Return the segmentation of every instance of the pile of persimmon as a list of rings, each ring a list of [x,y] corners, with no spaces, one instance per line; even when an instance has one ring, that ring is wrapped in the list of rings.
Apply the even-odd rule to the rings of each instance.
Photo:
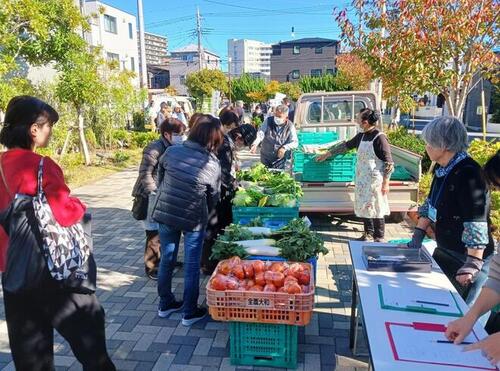
[[[233,257],[220,263],[216,273],[210,280],[210,287],[215,290],[222,291],[228,290],[247,291],[278,292],[292,294],[310,293],[311,274],[309,265],[302,263],[272,262],[264,262],[260,260],[251,260],[243,261],[238,257]]]

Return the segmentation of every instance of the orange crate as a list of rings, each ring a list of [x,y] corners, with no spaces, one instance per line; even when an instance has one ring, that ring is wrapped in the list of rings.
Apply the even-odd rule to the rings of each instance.
[[[212,319],[220,321],[228,321],[249,322],[258,323],[281,324],[305,326],[309,324],[312,316],[312,310],[307,312],[301,312],[281,310],[252,309],[244,308],[235,308],[215,307],[209,306],[209,312],[212,318]]]
[[[302,294],[293,294],[273,292],[245,291],[231,290],[219,291],[211,289],[207,283],[207,302],[211,316],[214,320],[229,321],[252,322],[298,325],[307,325],[310,321],[314,305],[314,276],[311,264],[306,263],[309,267],[311,273],[310,292]],[[212,279],[218,271],[218,265],[211,278]]]

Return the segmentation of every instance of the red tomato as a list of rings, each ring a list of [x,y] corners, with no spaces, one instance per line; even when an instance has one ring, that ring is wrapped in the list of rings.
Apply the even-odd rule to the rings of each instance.
[[[219,269],[219,273],[224,274],[222,275],[227,275],[229,274],[231,270],[231,265],[230,267],[229,261],[224,261],[220,264]]]
[[[238,280],[233,277],[227,277],[226,286],[227,290],[237,290],[240,286],[240,284]]]
[[[284,282],[285,286],[287,283],[288,282],[294,282],[298,283],[298,279],[292,275],[288,275],[290,276],[286,276]]]
[[[270,270],[276,272],[280,272],[282,273],[285,269],[285,267],[283,263],[281,262],[275,262],[271,264]]]
[[[284,284],[285,277],[283,273],[279,272],[274,272],[272,276],[272,281],[275,286],[278,287],[278,288],[283,286]]]
[[[276,292],[276,287],[272,284],[268,284],[264,287],[263,291],[266,292]]]
[[[309,271],[304,270],[299,276],[298,280],[300,284],[305,285],[309,285],[310,281],[310,275]]]
[[[226,290],[227,284],[227,277],[221,274],[217,274],[212,278],[211,283],[211,287],[215,290],[222,291]]]
[[[285,289],[288,294],[298,294],[302,293],[302,289],[300,285],[296,283],[291,282],[285,286]]]
[[[256,285],[252,286],[252,287],[247,290],[249,291],[263,291],[263,286],[257,285]]]
[[[246,287],[249,288],[255,285],[255,281],[251,279],[247,279],[249,280],[246,280]]]
[[[291,265],[289,269],[289,275],[291,275],[297,278],[298,279],[300,275],[300,273],[302,273],[304,269],[303,268],[299,263],[295,263]]]
[[[286,291],[285,292],[285,287],[281,287],[276,291],[278,292],[285,293]]]
[[[273,282],[273,276],[274,278],[273,273],[275,273],[271,271],[268,271],[264,272],[264,277],[267,285],[268,284],[272,284]]]
[[[252,262],[252,266],[254,270],[254,274],[261,273],[259,272],[264,272],[265,268],[265,263],[260,260],[256,260]]]
[[[256,273],[255,277],[255,281],[256,285],[259,285],[263,287],[266,283],[266,282],[263,271],[262,272]]]
[[[235,257],[230,258],[228,262],[229,262],[230,266],[233,267],[236,265],[240,265],[242,264],[241,259],[237,256],[233,256]]]
[[[238,265],[234,265],[231,271],[232,274],[237,278],[241,280],[245,278],[245,274],[243,266],[240,264],[236,264]]]
[[[253,278],[255,274],[254,272],[254,268],[251,262],[248,262],[244,263],[243,267],[246,279],[247,278]]]

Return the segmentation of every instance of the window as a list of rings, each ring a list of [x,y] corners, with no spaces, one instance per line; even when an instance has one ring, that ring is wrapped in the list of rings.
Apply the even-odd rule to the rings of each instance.
[[[322,54],[323,52],[323,48],[321,47],[316,47],[315,50],[315,54]]]
[[[298,70],[293,70],[291,73],[292,78],[295,79],[299,79],[300,77],[300,71]]]
[[[117,25],[116,18],[105,14],[104,17],[104,25],[105,31],[112,33],[117,34]]]
[[[131,62],[131,70],[135,72],[135,61],[134,57],[131,57],[130,64]]]
[[[322,69],[312,69],[311,72],[311,76],[321,76],[322,74]]]
[[[186,76],[185,75],[181,75],[180,78],[180,82],[181,84],[185,84],[186,80]]]
[[[296,55],[300,54],[300,46],[293,46],[293,54]]]
[[[273,47],[272,50],[272,55],[281,55],[281,47],[279,46],[277,47]]]
[[[345,101],[324,102],[323,111],[323,122],[334,121],[351,121],[352,109],[352,101],[343,100]],[[317,123],[321,122],[321,101],[314,101],[309,104],[307,115],[307,123]],[[360,110],[366,107],[365,103],[362,101],[354,101],[354,115],[358,114]]]
[[[326,74],[330,74],[331,75],[335,74],[334,69],[326,69]]]
[[[119,61],[119,54],[108,52],[106,54],[108,62],[109,61]]]
[[[132,23],[128,23],[129,33],[129,38],[132,39],[133,39],[133,34]]]

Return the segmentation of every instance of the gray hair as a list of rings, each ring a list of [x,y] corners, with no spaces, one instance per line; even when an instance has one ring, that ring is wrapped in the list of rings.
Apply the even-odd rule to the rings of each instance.
[[[455,117],[447,116],[443,116],[433,120],[425,126],[422,132],[422,137],[426,143],[435,148],[447,150],[454,153],[466,151],[468,147],[468,137],[467,132],[463,123]]]
[[[288,114],[289,110],[288,106],[284,105],[286,104],[281,104],[277,106],[276,105],[275,112],[277,111],[285,114]]]
[[[239,100],[235,102],[237,107],[241,107],[241,109],[244,105],[244,102],[241,100]]]

